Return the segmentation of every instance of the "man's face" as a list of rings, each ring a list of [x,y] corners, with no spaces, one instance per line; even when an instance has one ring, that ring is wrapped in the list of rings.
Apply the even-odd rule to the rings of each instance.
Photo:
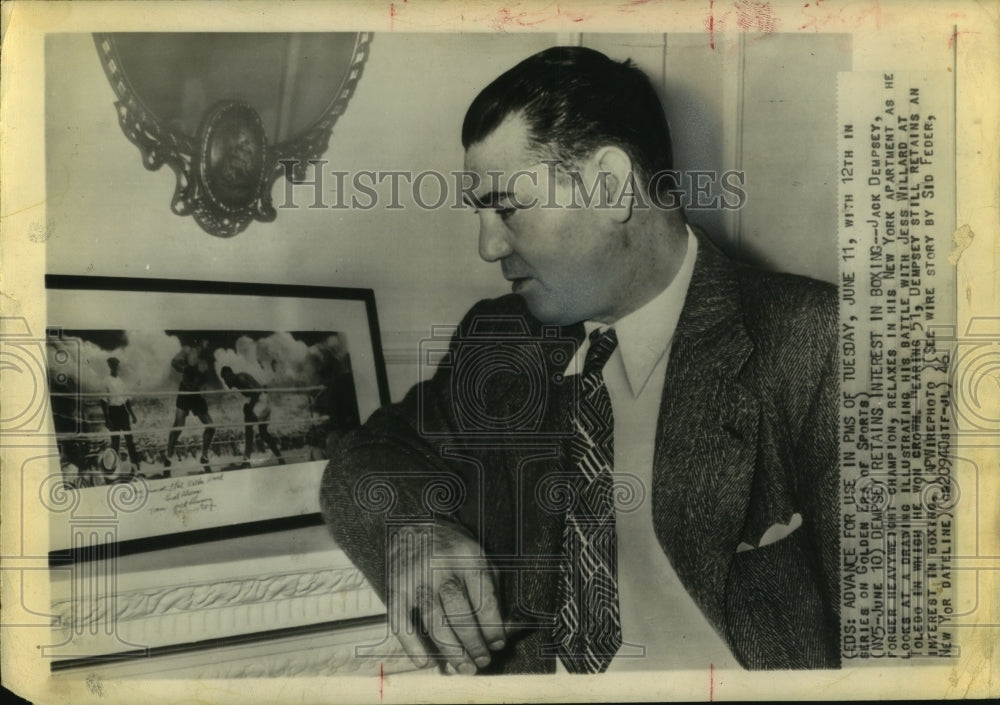
[[[465,169],[479,176],[472,201],[480,217],[479,249],[481,258],[489,262],[500,261],[504,277],[512,282],[512,291],[523,297],[533,315],[544,323],[564,325],[586,320],[614,321],[622,284],[618,237],[609,227],[612,220],[598,208],[586,207],[578,189],[574,202],[572,181],[563,173],[557,173],[554,166],[544,164],[529,148],[527,124],[518,116],[508,118],[482,141],[469,147],[465,156]],[[487,172],[500,172],[496,177]]]

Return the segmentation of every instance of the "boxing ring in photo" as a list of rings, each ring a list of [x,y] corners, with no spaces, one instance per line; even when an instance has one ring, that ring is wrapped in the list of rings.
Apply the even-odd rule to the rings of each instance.
[[[327,533],[319,513],[318,492],[329,440],[357,426],[389,398],[373,292],[361,289],[177,280],[158,280],[48,275],[47,286],[46,372],[53,441],[38,502],[48,514],[54,641],[46,650],[54,672],[71,672],[96,660],[122,662],[146,672],[165,668],[165,660],[145,658],[164,651],[196,663],[231,640],[299,639],[382,623],[384,608]]]

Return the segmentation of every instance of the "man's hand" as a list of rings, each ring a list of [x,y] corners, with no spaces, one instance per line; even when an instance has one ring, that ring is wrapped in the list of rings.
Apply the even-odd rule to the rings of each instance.
[[[495,592],[492,571],[477,541],[455,524],[439,522],[435,524],[407,527],[394,536],[388,555],[389,578],[388,595],[390,627],[415,665],[419,667],[426,665],[429,655],[426,641],[413,627],[415,622],[422,627],[424,635],[450,667],[461,673],[471,674],[491,663],[491,652],[504,648],[505,632]]]

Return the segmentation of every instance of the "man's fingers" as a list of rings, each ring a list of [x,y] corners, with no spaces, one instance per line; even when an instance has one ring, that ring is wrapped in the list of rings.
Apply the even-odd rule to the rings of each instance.
[[[439,595],[445,616],[453,632],[468,655],[478,667],[484,667],[490,663],[490,654],[482,635],[463,581],[457,576],[454,576],[443,582],[439,591]]]
[[[469,659],[463,646],[448,622],[446,618],[443,605],[440,599],[435,599],[430,607],[421,610],[420,615],[425,629],[441,655],[457,670],[461,673],[475,673],[475,667]]]
[[[474,610],[475,617],[482,637],[489,649],[495,651],[505,647],[506,634],[497,599],[493,580],[489,572],[485,570],[468,571],[465,576],[466,589]]]
[[[397,594],[390,594],[388,605],[388,613],[390,632],[396,636],[404,650],[416,667],[421,668],[427,664],[429,655],[412,617],[412,613],[415,606],[403,599]]]
[[[504,628],[488,563],[482,558],[480,546],[462,530],[446,524],[436,525],[434,533],[422,532],[409,536],[399,535],[389,555],[394,565],[399,564],[396,574],[403,578],[403,583],[393,593],[403,597],[406,609],[417,612],[426,634],[444,659],[459,673],[473,673],[489,664],[492,657],[491,650],[503,648],[506,641]],[[400,630],[400,642],[417,665],[422,665],[427,655],[422,647],[430,645],[421,636]],[[427,545],[433,538],[434,546]]]
[[[422,668],[427,665],[429,657],[421,638],[413,629],[405,626],[397,630],[395,634],[405,652],[415,667]]]

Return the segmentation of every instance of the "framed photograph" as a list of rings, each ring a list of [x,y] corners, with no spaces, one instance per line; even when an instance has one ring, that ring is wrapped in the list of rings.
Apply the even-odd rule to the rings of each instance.
[[[222,282],[47,275],[46,279],[48,384],[59,473],[53,473],[58,491],[71,498],[73,512],[54,512],[50,544],[57,555],[73,545],[73,517],[100,515],[112,491],[128,497],[128,511],[118,512],[114,540],[134,552],[229,535],[256,533],[320,522],[318,496],[328,437],[356,426],[389,398],[372,290]]]

